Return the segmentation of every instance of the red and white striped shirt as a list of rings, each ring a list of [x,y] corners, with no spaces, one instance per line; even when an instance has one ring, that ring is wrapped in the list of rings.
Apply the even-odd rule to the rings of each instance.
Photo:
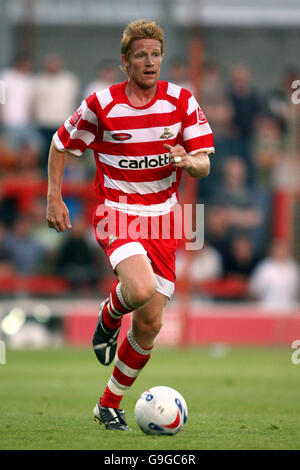
[[[200,151],[214,153],[213,135],[210,127],[198,103],[189,91],[174,84],[164,81],[158,81],[157,92],[151,102],[142,107],[135,107],[131,105],[125,93],[126,81],[89,96],[76,111],[58,130],[54,136],[54,143],[58,150],[65,150],[80,157],[86,148],[93,149],[97,167],[95,187],[99,202],[115,209],[142,216],[167,214],[177,202],[179,185],[183,169],[175,169],[170,162],[168,154],[163,144],[182,145],[188,154],[192,155]]]

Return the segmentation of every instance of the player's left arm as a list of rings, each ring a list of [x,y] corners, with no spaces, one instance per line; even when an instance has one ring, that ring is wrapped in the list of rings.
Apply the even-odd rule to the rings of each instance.
[[[172,146],[168,144],[164,144],[165,148],[169,150],[169,156],[172,163],[175,168],[181,168],[188,172],[190,176],[198,178],[202,178],[208,176],[210,171],[210,160],[208,154],[205,152],[198,152],[192,155],[188,155],[183,146],[179,145]]]

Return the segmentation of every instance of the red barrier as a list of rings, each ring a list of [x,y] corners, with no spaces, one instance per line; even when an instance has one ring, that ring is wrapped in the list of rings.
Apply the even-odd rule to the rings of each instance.
[[[300,310],[279,313],[262,311],[257,308],[242,307],[238,309],[229,307],[205,308],[197,307],[189,312],[187,323],[188,327],[187,336],[187,345],[192,346],[220,343],[238,346],[280,346],[289,345],[296,339],[300,339]],[[65,336],[68,343],[75,345],[91,344],[93,334],[97,319],[96,312],[85,311],[85,315],[72,311],[64,317]],[[175,303],[165,312],[164,325],[157,339],[157,345],[180,345],[180,315]],[[124,318],[120,336],[121,341],[130,325],[130,316],[128,314]]]
[[[24,292],[29,293],[32,295],[37,295],[41,294],[46,295],[57,295],[66,293],[70,287],[69,282],[65,279],[61,277],[51,276],[30,276],[26,277],[22,276],[0,276],[0,293],[13,293]]]
[[[2,196],[7,197],[15,197],[18,201],[18,207],[21,212],[27,212],[31,210],[35,199],[40,196],[46,197],[48,184],[46,180],[42,179],[40,180],[24,181],[14,178],[4,180],[2,187]],[[75,183],[73,182],[64,181],[62,187],[62,192],[64,197],[72,196],[81,198],[86,202],[90,200],[95,204],[94,186],[92,182]]]

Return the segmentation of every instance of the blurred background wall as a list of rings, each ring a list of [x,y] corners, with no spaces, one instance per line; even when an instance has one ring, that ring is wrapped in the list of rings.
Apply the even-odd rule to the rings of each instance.
[[[251,69],[259,89],[266,90],[277,85],[287,67],[300,62],[299,34],[300,18],[300,6],[298,0],[290,0],[283,2],[275,0],[249,1],[228,0],[225,5],[221,0],[154,0],[145,3],[134,0],[123,2],[116,0],[74,0],[1,0],[1,47],[0,66],[5,66],[13,59],[16,51],[31,54],[35,68],[40,67],[45,55],[58,50],[64,57],[67,65],[79,76],[83,83],[88,81],[93,77],[95,64],[109,57],[119,61],[119,39],[127,22],[140,17],[153,18],[165,28],[167,35],[165,59],[161,78],[167,78],[168,65],[174,56],[186,56],[191,35],[196,32],[203,37],[204,57],[218,62],[226,72],[236,62],[246,62]]]

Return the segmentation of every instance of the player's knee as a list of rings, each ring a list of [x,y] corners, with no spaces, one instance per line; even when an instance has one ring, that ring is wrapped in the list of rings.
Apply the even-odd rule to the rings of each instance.
[[[134,320],[133,318],[133,326],[134,330],[138,332],[138,334],[148,338],[154,339],[159,333],[162,327],[162,322],[160,318],[150,320],[144,319],[135,318]]]
[[[134,308],[137,308],[147,303],[151,298],[155,291],[156,287],[155,279],[152,280],[148,282],[144,282],[141,280],[135,283],[135,284],[128,296],[128,301],[130,305]]]

